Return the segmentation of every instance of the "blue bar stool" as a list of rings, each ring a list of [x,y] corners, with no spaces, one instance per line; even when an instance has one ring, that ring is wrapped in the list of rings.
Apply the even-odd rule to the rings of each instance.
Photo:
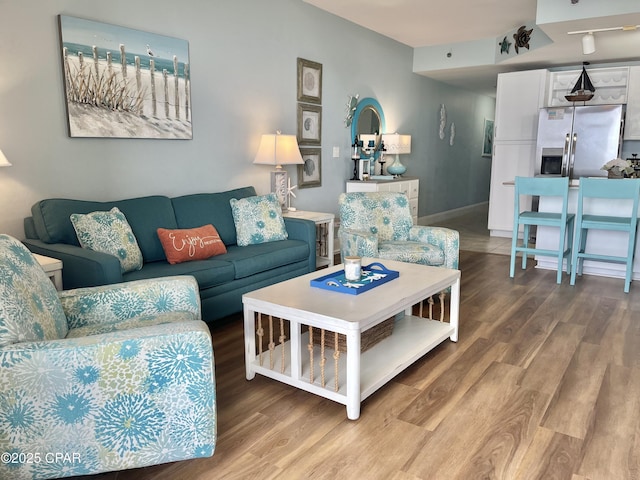
[[[631,281],[635,248],[638,208],[640,196],[640,179],[619,179],[613,180],[594,178],[580,178],[577,214],[575,242],[573,248],[572,260],[575,268],[571,273],[570,285],[575,285],[576,274],[581,275],[584,259],[606,262],[622,263],[626,265],[624,292],[628,294]],[[626,256],[618,256],[606,254],[585,252],[589,229],[628,232],[628,244]],[[629,216],[614,216],[589,214],[584,212],[584,204],[589,198],[608,199],[626,199],[631,201],[633,205]]]
[[[567,260],[567,272],[571,274],[571,250],[573,235],[573,226],[575,215],[567,212],[568,201],[569,181],[568,177],[553,177],[549,178],[539,177],[516,177],[515,184],[514,222],[511,251],[510,272],[510,278],[514,277],[517,251],[522,253],[522,268],[526,269],[527,254],[558,257],[557,282],[559,285],[562,280],[563,263],[565,256]],[[557,250],[544,249],[528,246],[530,225],[555,227],[559,227],[559,244]],[[520,197],[523,195],[560,197],[562,201],[562,211],[558,213],[531,211],[520,211]],[[523,226],[524,233],[523,246],[518,246],[518,233],[520,225]]]

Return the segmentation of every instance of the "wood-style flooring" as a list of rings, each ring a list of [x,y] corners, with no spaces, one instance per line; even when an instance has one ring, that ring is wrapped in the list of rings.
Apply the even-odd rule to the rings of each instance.
[[[345,407],[258,375],[253,381],[245,381],[241,316],[229,324],[212,329],[217,374],[218,440],[214,457],[90,477],[109,480],[182,479],[379,479],[383,480],[498,479],[619,480],[640,478],[640,284],[633,282],[630,294],[623,294],[623,280],[584,276],[571,288],[566,275],[561,285],[555,284],[555,272],[534,269],[517,270],[515,280],[508,277],[509,256],[462,251],[460,263],[462,274],[459,342],[445,342],[363,402],[361,417],[356,421],[347,420]]]

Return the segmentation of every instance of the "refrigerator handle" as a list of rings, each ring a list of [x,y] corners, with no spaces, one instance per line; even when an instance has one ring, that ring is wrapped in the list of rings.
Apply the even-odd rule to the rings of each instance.
[[[568,169],[569,171],[569,151],[570,139],[570,135],[568,132],[566,135],[564,149],[562,164],[561,169],[561,176],[568,176],[569,174]]]
[[[576,146],[578,138],[577,133],[574,133],[573,138],[570,155],[569,170],[568,174],[569,178],[572,178],[575,159],[575,156]]]

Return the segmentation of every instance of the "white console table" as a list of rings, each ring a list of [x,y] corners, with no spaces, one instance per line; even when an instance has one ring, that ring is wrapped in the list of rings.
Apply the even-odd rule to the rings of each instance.
[[[419,179],[416,177],[404,177],[394,178],[390,176],[384,180],[352,181],[347,181],[346,186],[346,192],[398,192],[405,193],[408,197],[414,224],[418,225],[418,208],[419,186]]]

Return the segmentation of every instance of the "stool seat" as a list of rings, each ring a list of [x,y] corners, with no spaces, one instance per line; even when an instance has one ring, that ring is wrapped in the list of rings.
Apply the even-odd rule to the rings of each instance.
[[[527,255],[556,256],[558,260],[557,275],[557,284],[561,283],[564,259],[567,258],[567,272],[571,274],[571,250],[573,234],[573,226],[575,215],[567,213],[569,181],[568,177],[554,177],[550,178],[536,177],[516,177],[515,182],[514,211],[514,223],[512,241],[510,267],[510,277],[513,278],[515,274],[515,264],[517,253],[522,253],[522,269],[526,268]],[[557,249],[545,249],[528,246],[529,230],[531,225],[540,226],[555,227],[559,228],[559,244]],[[521,211],[521,196],[543,196],[560,197],[562,201],[562,209],[560,213],[548,212],[541,212],[530,210]],[[524,236],[522,245],[518,245],[518,232],[522,224]]]
[[[618,263],[625,264],[625,275],[624,292],[628,294],[631,281],[636,241],[638,206],[640,199],[640,179],[618,179],[614,180],[595,178],[584,178],[580,180],[576,221],[576,229],[575,242],[573,246],[572,261],[575,267],[571,274],[570,284],[575,285],[576,275],[581,275],[584,260]],[[586,244],[589,230],[619,231],[628,233],[628,245],[626,255],[624,256],[586,251]],[[628,199],[632,204],[630,214],[624,216],[596,215],[585,212],[585,204],[590,198],[607,199]]]

